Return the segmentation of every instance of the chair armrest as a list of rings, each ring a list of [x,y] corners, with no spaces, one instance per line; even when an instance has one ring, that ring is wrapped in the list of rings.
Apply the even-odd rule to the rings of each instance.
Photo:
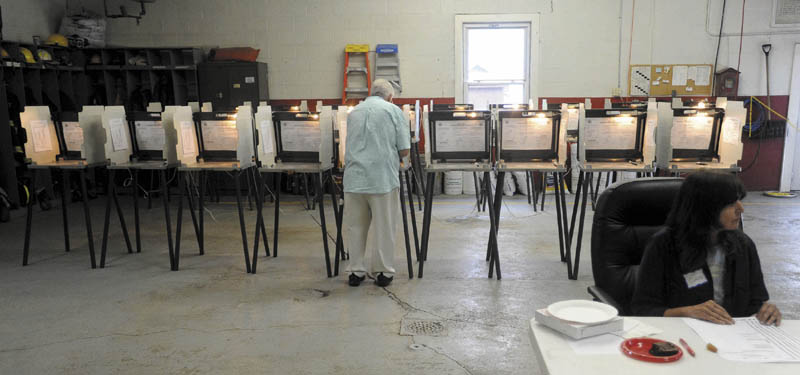
[[[620,315],[624,315],[625,311],[623,309],[621,305],[608,294],[603,290],[595,285],[587,287],[588,293],[592,295],[596,301],[598,301],[612,306],[616,308]]]

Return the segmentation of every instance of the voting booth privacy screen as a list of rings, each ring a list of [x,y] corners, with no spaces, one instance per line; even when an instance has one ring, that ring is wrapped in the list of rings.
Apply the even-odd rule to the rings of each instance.
[[[588,108],[585,112],[585,120],[580,142],[584,142],[586,161],[634,161],[643,159],[643,149],[647,112],[627,109],[616,109],[612,110],[602,109],[592,110]]]
[[[277,150],[277,159],[283,162],[304,162],[315,163],[319,162],[319,153],[321,141],[320,118],[319,113],[301,112],[274,112],[273,117]]]
[[[53,115],[58,136],[58,140],[61,152],[61,158],[65,160],[81,160],[81,150],[84,140],[83,130],[79,121],[77,112],[60,112]]]
[[[453,112],[449,111],[434,111],[429,113],[429,118],[431,133],[431,156],[433,160],[452,161],[467,161],[490,160],[490,147],[491,113],[487,111]]]
[[[710,161],[719,158],[719,145],[724,113],[722,109],[710,108],[712,109],[674,109],[673,114],[670,138],[672,147],[672,161],[678,162],[687,161]]]
[[[128,121],[131,131],[133,146],[133,158],[142,161],[158,161],[166,159],[163,152],[165,144],[165,133],[160,112],[132,112],[128,114]]]
[[[433,104],[432,111],[470,111],[474,109],[474,104]]]
[[[554,160],[558,158],[558,150],[561,115],[557,112],[549,111],[503,110],[497,113],[499,129],[499,159],[509,162],[538,161]]]
[[[238,132],[236,124],[236,112],[198,112],[194,114],[195,123],[198,130],[200,149],[200,157],[205,161],[237,161],[238,137]]]

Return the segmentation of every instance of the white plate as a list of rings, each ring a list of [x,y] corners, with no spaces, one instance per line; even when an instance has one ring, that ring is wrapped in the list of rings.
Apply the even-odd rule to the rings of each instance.
[[[586,324],[596,324],[608,321],[618,316],[618,310],[612,306],[598,302],[586,300],[568,300],[554,303],[548,306],[547,311],[553,316],[559,319],[571,322]]]

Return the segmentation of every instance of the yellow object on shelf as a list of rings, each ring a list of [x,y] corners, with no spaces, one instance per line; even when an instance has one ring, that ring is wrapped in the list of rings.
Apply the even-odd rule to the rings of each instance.
[[[349,52],[364,53],[369,52],[369,45],[367,44],[347,44],[345,50],[345,52]]]

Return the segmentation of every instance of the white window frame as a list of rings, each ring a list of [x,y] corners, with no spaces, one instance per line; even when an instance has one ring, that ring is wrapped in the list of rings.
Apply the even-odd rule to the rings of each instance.
[[[526,81],[524,87],[525,100],[532,100],[538,104],[537,89],[538,85],[539,49],[539,14],[490,14],[488,15],[456,15],[454,31],[455,41],[455,103],[463,103],[467,96],[466,73],[464,69],[466,64],[465,43],[465,25],[476,24],[529,24],[529,43],[526,56],[527,64]]]

